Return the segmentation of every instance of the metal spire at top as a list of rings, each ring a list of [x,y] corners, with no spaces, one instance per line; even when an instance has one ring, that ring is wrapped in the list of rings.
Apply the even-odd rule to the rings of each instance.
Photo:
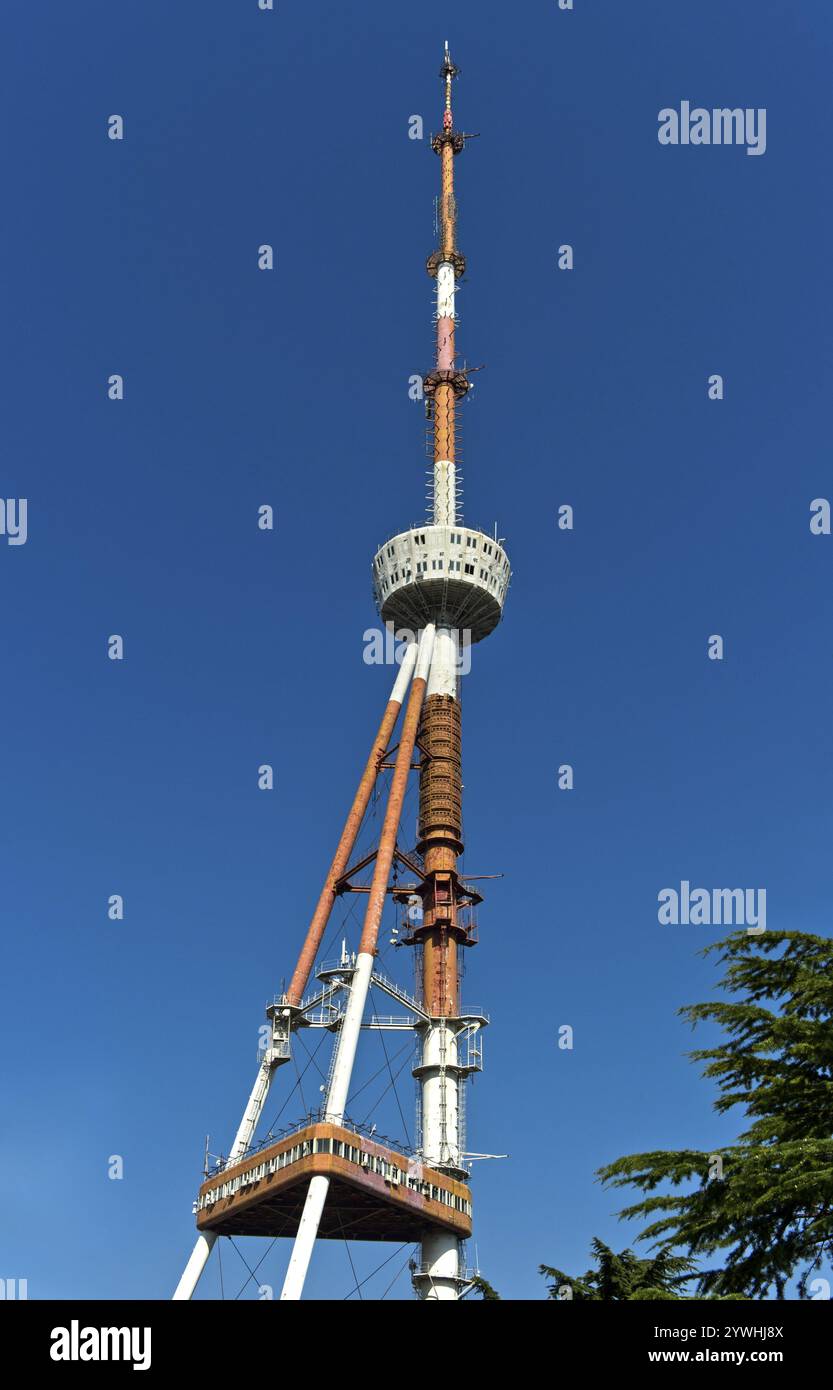
[[[440,75],[450,83],[450,80],[458,75],[460,70],[453,62],[450,53],[447,39],[444,43],[444,50],[443,65],[440,71]]]
[[[443,65],[439,73],[445,84],[445,108],[443,120],[443,129],[450,132],[453,128],[451,97],[452,80],[458,75],[459,70],[454,64],[451,58],[447,39],[444,45],[444,52]]]

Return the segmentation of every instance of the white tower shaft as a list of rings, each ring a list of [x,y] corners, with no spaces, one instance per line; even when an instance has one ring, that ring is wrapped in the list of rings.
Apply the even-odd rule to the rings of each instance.
[[[449,261],[443,261],[438,266],[437,279],[438,361],[438,369],[453,371],[456,284],[454,264]],[[434,494],[433,516],[434,524],[441,526],[451,526],[457,521],[457,489],[456,464],[453,457],[435,459],[433,468]],[[453,438],[450,431],[445,431],[444,440],[449,445]]]

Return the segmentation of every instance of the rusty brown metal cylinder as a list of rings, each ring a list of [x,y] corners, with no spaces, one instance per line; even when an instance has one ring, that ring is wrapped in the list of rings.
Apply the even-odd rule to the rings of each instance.
[[[440,382],[436,387],[433,412],[434,428],[434,459],[455,461],[456,434],[455,427],[455,399],[453,387],[449,382]]]
[[[456,939],[446,931],[433,929],[426,932],[423,947],[423,1001],[431,1017],[449,1017],[459,1014],[459,987],[457,953],[458,949]]]
[[[420,774],[419,829],[419,849],[423,856],[426,882],[424,901],[424,929],[420,934],[423,946],[422,977],[423,1000],[431,1016],[449,1016],[459,1012],[458,946],[456,937],[457,889],[457,858],[462,849],[462,817],[461,706],[455,698],[445,695],[430,695],[425,702],[419,734],[419,744],[425,755]]]
[[[447,139],[442,146],[442,243],[444,258],[450,260],[455,248],[455,231],[456,211],[454,197],[453,165],[454,155],[451,141]]]
[[[461,706],[455,698],[445,695],[431,695],[425,702],[419,736],[419,742],[426,759],[421,771],[419,795],[419,824],[420,848],[424,854],[441,843],[454,846],[458,854],[462,847]]]

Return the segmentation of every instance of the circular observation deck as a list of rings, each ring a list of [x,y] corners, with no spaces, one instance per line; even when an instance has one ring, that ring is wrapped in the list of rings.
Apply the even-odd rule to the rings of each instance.
[[[508,557],[495,538],[460,525],[444,526],[429,524],[393,536],[375,554],[372,569],[375,599],[383,621],[416,632],[429,623],[469,632],[472,644],[487,636],[499,623],[511,575]]]

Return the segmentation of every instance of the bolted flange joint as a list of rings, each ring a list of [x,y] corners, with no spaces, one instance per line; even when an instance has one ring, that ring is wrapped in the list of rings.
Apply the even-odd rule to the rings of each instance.
[[[450,145],[454,154],[458,154],[463,150],[466,137],[464,133],[451,130],[444,130],[431,136],[431,148],[439,155],[445,145]]]
[[[455,276],[459,281],[466,273],[466,259],[462,252],[455,250],[447,253],[441,250],[436,250],[427,258],[426,265],[427,272],[431,278],[437,278],[439,266],[444,263],[451,263],[454,268]]]
[[[444,370],[434,369],[423,378],[423,392],[426,400],[433,400],[438,387],[443,384],[451,385],[456,400],[463,398],[472,387],[467,372],[459,370]]]

